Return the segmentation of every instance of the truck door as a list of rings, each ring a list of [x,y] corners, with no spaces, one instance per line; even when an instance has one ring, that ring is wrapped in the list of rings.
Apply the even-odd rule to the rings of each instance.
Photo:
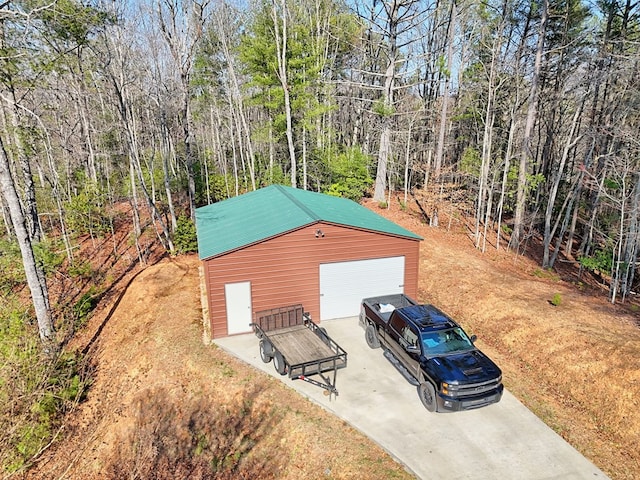
[[[396,358],[402,363],[412,376],[418,379],[418,374],[420,366],[419,358],[420,354],[420,345],[418,332],[414,327],[398,316],[394,314],[390,324],[390,334],[393,340],[388,344]]]

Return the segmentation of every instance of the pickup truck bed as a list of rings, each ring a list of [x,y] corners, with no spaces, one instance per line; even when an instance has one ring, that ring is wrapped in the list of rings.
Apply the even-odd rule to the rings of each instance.
[[[390,294],[392,295],[381,296],[364,299],[362,303],[377,313],[384,322],[388,322],[393,310],[413,305],[417,305],[415,301],[406,295],[402,294]],[[360,318],[361,324],[363,320],[362,315]]]
[[[335,384],[338,369],[346,367],[347,361],[347,353],[334,341],[329,337],[325,330],[314,323],[308,314],[304,312],[302,305],[294,305],[260,312],[256,312],[256,322],[252,324],[256,334],[260,340],[260,352],[262,360],[267,363],[273,359],[275,369],[282,375],[288,374],[290,378],[303,380],[323,388],[330,394],[338,394]],[[308,377],[312,375],[319,375],[323,382]],[[333,374],[331,378],[328,374]]]

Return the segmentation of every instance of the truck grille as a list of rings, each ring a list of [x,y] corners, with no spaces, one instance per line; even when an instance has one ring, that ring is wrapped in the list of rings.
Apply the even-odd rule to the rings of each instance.
[[[487,392],[493,391],[499,387],[501,383],[501,377],[489,381],[476,383],[459,385],[455,392],[456,392],[456,397],[468,397],[481,395]]]

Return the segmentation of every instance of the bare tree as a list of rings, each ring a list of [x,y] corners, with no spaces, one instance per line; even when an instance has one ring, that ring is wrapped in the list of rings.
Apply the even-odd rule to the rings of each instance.
[[[278,78],[281,84],[284,96],[284,104],[286,123],[286,135],[289,154],[289,158],[291,163],[291,185],[297,188],[297,163],[294,144],[292,117],[289,82],[288,78],[287,61],[288,52],[287,47],[288,35],[288,26],[289,18],[286,0],[280,0],[279,5],[277,0],[272,0],[272,17],[274,29],[277,63],[278,66],[277,73]]]
[[[388,176],[388,163],[392,155],[392,137],[396,108],[396,93],[401,86],[397,84],[400,76],[407,76],[406,69],[402,74],[400,66],[410,64],[408,47],[420,39],[418,25],[425,20],[427,9],[420,0],[385,0],[368,5],[368,14],[359,13],[360,17],[369,23],[368,42],[374,42],[369,48],[379,54],[379,65],[381,72],[371,71],[366,75],[375,79],[381,79],[382,85],[373,87],[381,91],[381,97],[374,106],[374,110],[380,117],[380,129],[377,160],[376,176],[374,186],[374,201],[384,202]]]
[[[444,152],[445,137],[447,122],[447,117],[449,105],[449,99],[451,92],[451,80],[453,60],[453,47],[455,39],[455,35],[457,11],[456,0],[451,1],[447,32],[447,68],[445,74],[445,79],[444,90],[442,96],[440,118],[434,163],[434,174],[436,179],[440,177]]]
[[[202,36],[205,17],[209,4],[209,0],[157,0],[156,7],[157,18],[163,35],[170,50],[174,61],[175,69],[179,77],[180,95],[181,100],[180,121],[182,128],[185,160],[188,180],[188,188],[191,219],[195,220],[195,203],[196,191],[194,171],[195,155],[195,141],[192,123],[190,89],[190,83],[197,46]]]
[[[26,220],[22,210],[19,197],[12,176],[4,142],[0,136],[0,184],[2,188],[2,194],[8,206],[13,227],[20,249],[27,281],[31,294],[39,329],[40,339],[48,344],[55,342],[53,321],[51,316],[45,278],[39,274],[30,236],[26,227]]]
[[[541,11],[541,16],[538,33],[534,67],[530,86],[526,121],[520,154],[520,159],[518,175],[517,197],[516,202],[513,231],[509,245],[514,249],[518,249],[524,235],[524,220],[527,203],[527,185],[530,161],[533,157],[532,135],[537,116],[538,100],[540,84],[540,77],[546,29],[547,25],[549,1],[543,0],[540,5]],[[530,15],[536,4],[532,1]]]

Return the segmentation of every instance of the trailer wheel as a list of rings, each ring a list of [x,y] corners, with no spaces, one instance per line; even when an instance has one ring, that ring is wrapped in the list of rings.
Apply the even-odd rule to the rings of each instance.
[[[269,363],[273,357],[273,346],[267,341],[263,339],[259,342],[260,356],[264,363]]]
[[[277,372],[281,375],[285,375],[286,373],[286,363],[285,365],[284,359],[281,353],[277,351],[276,351],[273,356],[274,362],[274,367]]]
[[[365,330],[365,338],[367,343],[370,348],[375,349],[380,347],[380,344],[375,327],[371,324],[368,324]]]
[[[429,412],[433,412],[437,411],[437,405],[435,389],[433,385],[429,382],[425,381],[418,386],[418,394],[422,402],[425,407]]]

